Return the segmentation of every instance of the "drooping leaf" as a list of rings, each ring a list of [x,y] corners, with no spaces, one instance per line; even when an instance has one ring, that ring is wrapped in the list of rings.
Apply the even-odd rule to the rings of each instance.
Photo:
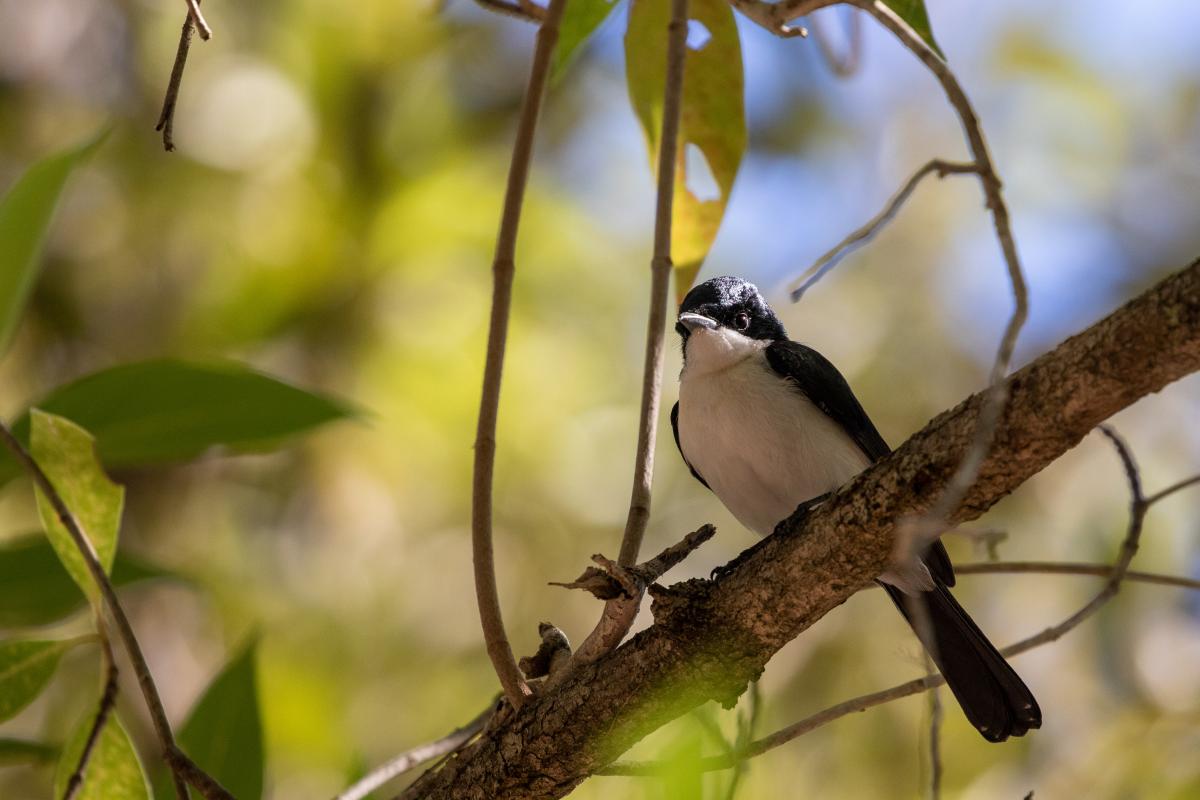
[[[884,4],[890,8],[902,19],[940,56],[944,59],[945,57],[940,47],[934,39],[924,0],[884,0]]]
[[[98,460],[93,439],[87,431],[67,419],[35,409],[31,413],[30,451],[89,539],[104,570],[110,572],[115,555],[125,489],[109,480]],[[44,493],[37,489],[37,504],[43,527],[51,544],[67,571],[88,597],[99,598],[99,591],[71,535]]]
[[[551,72],[551,81],[559,81],[582,50],[583,46],[604,20],[608,18],[618,5],[618,0],[572,0],[566,4],[562,17],[557,45],[552,59]]]
[[[114,711],[108,715],[85,769],[82,787],[75,796],[79,800],[150,800],[151,796],[142,764],[128,736]],[[78,764],[94,719],[94,710],[84,716],[65,744],[55,772],[54,797],[62,797],[68,780]]]
[[[23,640],[0,641],[0,722],[9,719],[29,704],[39,695],[51,678],[63,654],[79,640],[45,641]]]
[[[73,169],[88,157],[104,139],[103,133],[80,145],[48,157],[32,165],[16,182],[0,200],[0,355],[7,347],[38,275],[44,241],[64,186]]]
[[[0,544],[0,628],[13,628],[46,625],[63,619],[84,607],[85,597],[63,566],[46,536],[39,532]],[[118,551],[113,562],[112,581],[117,586],[154,578],[179,578],[179,576]]]
[[[256,677],[256,644],[251,642],[231,660],[205,691],[191,712],[178,737],[182,749],[202,768],[211,775],[239,800],[258,800],[262,797],[264,780],[264,761],[263,738]],[[164,782],[164,792],[169,784]]]
[[[167,359],[122,365],[95,373],[60,387],[35,405],[41,409],[70,419],[93,433],[102,462],[110,468],[148,465],[190,459],[217,445],[244,451],[269,450],[287,437],[352,414],[346,406],[233,363],[198,363]],[[0,456],[0,483],[17,475],[17,464]],[[21,417],[13,428],[19,439],[28,438],[29,418]]]
[[[746,144],[742,57],[738,32],[729,3],[724,0],[691,0],[689,7],[689,37],[684,74],[683,98],[673,212],[672,246],[677,294],[680,301],[691,285],[718,232]],[[661,137],[670,0],[632,0],[625,40],[627,82],[632,105],[646,135],[652,162],[656,162]]]
[[[59,755],[59,748],[53,745],[41,742],[9,738],[0,738],[0,767],[21,764],[38,764],[52,761]]]

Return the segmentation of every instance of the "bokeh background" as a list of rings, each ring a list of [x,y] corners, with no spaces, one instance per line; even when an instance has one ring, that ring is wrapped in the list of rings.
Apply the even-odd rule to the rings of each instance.
[[[0,0],[0,186],[8,186],[26,163],[112,123],[114,134],[72,183],[49,242],[48,265],[13,349],[0,366],[0,411],[9,419],[53,386],[104,366],[159,355],[234,358],[364,408],[363,420],[332,425],[269,457],[213,454],[187,466],[117,474],[129,491],[122,547],[181,576],[132,587],[125,593],[172,717],[179,720],[228,656],[257,632],[270,798],[328,798],[369,765],[469,720],[496,690],[474,609],[468,534],[470,463],[490,286],[489,259],[533,29],[453,0],[442,11],[404,0],[299,0],[204,4],[216,36],[194,46],[178,111],[176,154],[164,154],[153,129],[182,21],[183,3],[140,0]],[[1012,300],[978,187],[964,176],[923,185],[892,227],[792,306],[783,290],[809,263],[867,217],[927,158],[965,156],[958,125],[931,77],[866,19],[862,70],[847,81],[832,76],[814,45],[743,26],[750,144],[721,234],[701,276],[735,273],[760,283],[793,334],[837,362],[893,445],[982,384]],[[581,638],[600,610],[591,598],[545,585],[576,576],[594,551],[617,551],[632,469],[654,194],[644,143],[625,96],[620,7],[549,96],[525,215],[501,420],[496,495],[498,574],[508,629],[519,653],[532,652],[542,618]],[[1200,7],[1193,2],[927,2],[937,37],[979,110],[1005,183],[1031,288],[1032,314],[1017,351],[1022,364],[1200,254]],[[1041,699],[1046,727],[1025,739],[994,747],[977,736],[945,695],[946,796],[966,798],[1198,798],[1200,788],[1200,604],[1175,589],[1129,585],[1093,622],[1014,662]],[[839,721],[752,762],[740,797],[905,797],[924,791],[927,702],[915,697]],[[917,644],[880,592],[862,592],[792,643],[770,663],[763,681],[763,733],[833,703],[919,674]],[[981,524],[1008,531],[1003,558],[1108,560],[1123,532],[1128,498],[1118,461],[1094,436],[997,507]],[[967,576],[957,593],[997,644],[1021,638],[1069,614],[1099,586],[1094,578]],[[1153,489],[1200,470],[1200,380],[1187,378],[1117,416]],[[683,467],[662,429],[647,552],[710,520],[721,532],[671,577],[700,576],[753,542]],[[1154,508],[1135,567],[1184,574],[1200,573],[1200,498],[1191,493]],[[60,740],[95,691],[95,654],[73,653],[51,691],[0,733]],[[583,784],[579,798],[693,796],[693,783],[604,777]],[[686,718],[641,743],[631,755],[648,757],[717,746]],[[27,483],[0,488],[0,538],[38,526]],[[0,768],[0,797],[48,797],[49,770]],[[153,751],[139,698],[128,681],[118,708],[146,754]],[[947,541],[958,561],[986,557],[964,537]],[[679,355],[671,348],[664,394],[673,403]],[[837,45],[845,16],[832,10],[822,20]],[[735,715],[708,711],[731,732]]]

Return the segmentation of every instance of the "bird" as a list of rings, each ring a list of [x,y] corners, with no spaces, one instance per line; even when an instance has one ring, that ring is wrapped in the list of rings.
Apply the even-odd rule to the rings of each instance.
[[[811,508],[891,450],[836,367],[816,350],[790,339],[782,323],[754,284],[733,276],[714,278],[692,288],[681,303],[676,325],[683,351],[678,400],[670,414],[676,444],[691,474],[714,494],[741,524],[764,538],[795,511]],[[1041,711],[1033,693],[949,592],[956,579],[944,545],[936,539],[916,565],[909,569],[891,568],[876,579],[923,641],[933,638],[926,647],[970,723],[990,742],[1000,742],[1041,726]],[[924,601],[928,625],[918,625],[905,595]]]

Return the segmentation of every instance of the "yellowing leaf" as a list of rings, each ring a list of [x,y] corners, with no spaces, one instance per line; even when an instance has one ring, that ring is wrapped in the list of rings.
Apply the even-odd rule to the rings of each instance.
[[[746,144],[742,57],[739,38],[731,7],[725,0],[690,0],[689,5],[689,42],[686,57],[672,227],[672,255],[675,266],[676,290],[680,300],[692,284],[718,232]],[[661,137],[670,0],[632,0],[625,42],[627,83],[632,104],[647,138],[651,159],[655,164]]]
[[[78,522],[94,548],[105,571],[110,571],[115,555],[124,496],[124,489],[108,479],[97,458],[93,439],[87,431],[64,418],[36,410],[31,411],[31,453]],[[46,534],[67,571],[89,598],[98,598],[98,590],[74,541],[47,498],[38,489],[37,500],[39,512]]]
[[[142,765],[134,748],[114,711],[107,718],[85,770],[82,786],[75,796],[77,800],[149,800],[150,794]],[[54,784],[54,797],[62,797],[68,780],[76,768],[94,719],[94,710],[84,716],[65,745],[56,770]]]

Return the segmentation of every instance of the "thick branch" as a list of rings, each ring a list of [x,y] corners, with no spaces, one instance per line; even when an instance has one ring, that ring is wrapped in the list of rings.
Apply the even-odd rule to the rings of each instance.
[[[419,796],[429,798],[559,798],[648,733],[710,698],[730,705],[778,649],[874,579],[889,563],[898,520],[925,513],[943,490],[972,441],[986,390],[938,416],[886,459],[873,466],[797,523],[792,521],[718,581],[692,580],[656,594],[654,625],[600,661],[579,667],[558,689],[537,697],[428,780]],[[1009,381],[1011,394],[977,478],[949,522],[958,523],[974,519],[1077,443],[1090,429],[1135,401],[1200,368],[1200,265],[1198,261],[1014,374]],[[929,684],[919,678],[917,691]]]
[[[499,401],[515,267],[515,250],[521,210],[532,154],[533,142],[565,0],[552,0],[544,23],[540,27],[514,145],[492,271],[494,284],[482,393],[475,445],[472,511],[472,544],[476,593],[486,648],[507,697],[514,706],[520,707],[530,692],[521,676],[504,628],[497,589],[492,538],[492,494]]]

